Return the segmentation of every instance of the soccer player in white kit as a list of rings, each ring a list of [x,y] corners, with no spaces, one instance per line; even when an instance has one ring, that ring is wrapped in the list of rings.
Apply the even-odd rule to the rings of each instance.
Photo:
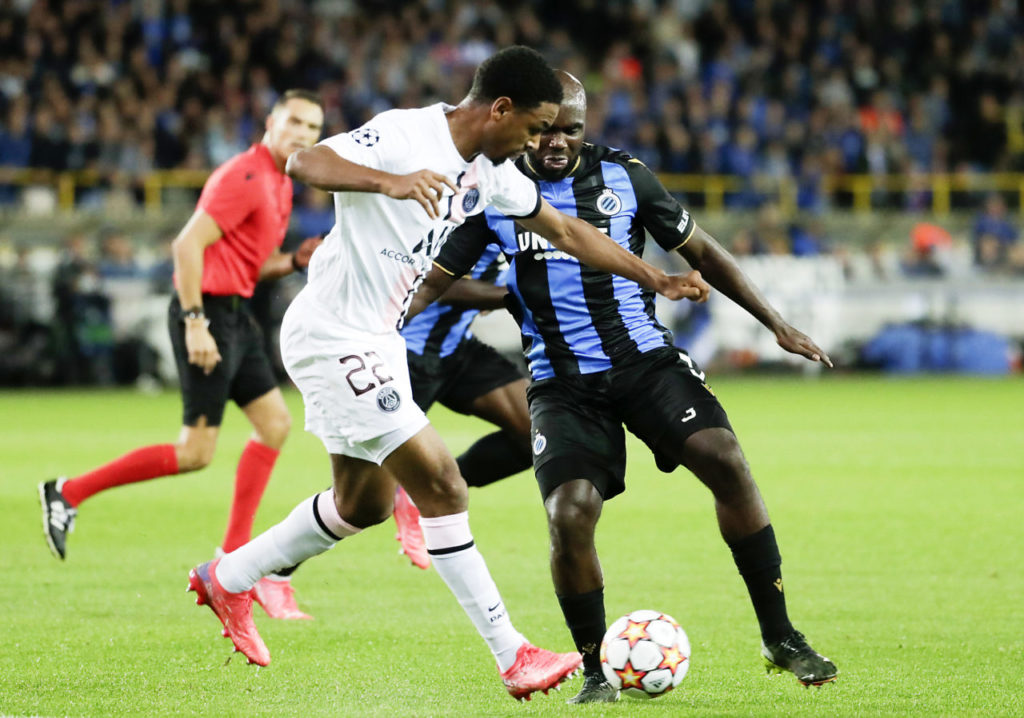
[[[391,515],[397,480],[420,509],[423,536],[434,565],[494,654],[507,691],[518,700],[555,686],[580,666],[579,653],[554,653],[532,646],[514,627],[469,529],[467,488],[449,451],[412,398],[404,342],[398,331],[412,297],[452,228],[489,204],[595,268],[620,274],[674,299],[699,295],[704,289],[648,265],[586,223],[559,213],[541,198],[537,186],[507,161],[537,143],[541,132],[555,119],[561,100],[561,84],[539,53],[524,47],[510,47],[492,56],[478,68],[469,94],[457,108],[440,103],[426,108],[382,112],[359,129],[331,137],[288,158],[287,173],[296,180],[334,193],[336,224],[311,260],[308,283],[288,309],[281,328],[281,348],[286,369],[304,397],[307,430],[320,438],[332,458],[333,488],[303,501],[286,519],[237,550],[192,569],[189,589],[198,592],[197,603],[211,605],[237,649],[252,662],[267,666],[271,657],[252,620],[250,588],[262,577],[326,551],[341,540]]]

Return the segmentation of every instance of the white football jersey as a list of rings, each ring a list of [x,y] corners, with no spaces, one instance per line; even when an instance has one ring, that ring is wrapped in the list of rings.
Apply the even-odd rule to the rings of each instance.
[[[441,217],[434,221],[416,200],[397,200],[378,193],[334,192],[336,224],[311,259],[306,293],[314,293],[320,309],[334,321],[360,333],[378,334],[397,331],[413,295],[450,232],[468,216],[479,213],[489,204],[508,216],[530,216],[540,208],[540,190],[508,160],[497,165],[481,154],[467,163],[456,149],[444,112],[453,107],[440,103],[425,108],[385,111],[360,128],[325,139],[321,143],[349,161],[394,174],[406,174],[425,169],[441,173],[460,188],[454,195],[449,189],[441,201]]]

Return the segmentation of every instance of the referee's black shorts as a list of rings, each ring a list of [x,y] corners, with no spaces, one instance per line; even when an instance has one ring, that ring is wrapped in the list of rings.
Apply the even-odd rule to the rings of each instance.
[[[626,458],[624,426],[653,451],[659,469],[666,472],[674,470],[679,464],[657,448],[665,442],[681,443],[698,430],[715,427],[732,429],[725,412],[705,382],[703,372],[686,354],[673,347],[664,347],[647,353],[604,372],[578,376],[549,378],[534,382],[528,389],[532,427],[532,447],[535,474],[544,500],[557,487],[571,480],[586,479],[592,482],[606,501],[624,491]]]
[[[408,350],[407,357],[414,401],[424,413],[436,402],[462,414],[471,413],[471,405],[474,400],[500,387],[526,378],[518,366],[490,346],[473,337],[461,341],[453,353],[442,358],[432,354],[420,355]]]
[[[196,426],[201,417],[205,417],[207,426],[220,426],[228,398],[242,407],[277,387],[276,379],[265,348],[263,334],[250,309],[248,300],[237,295],[219,296],[203,294],[203,306],[211,334],[216,342],[222,360],[209,375],[188,361],[181,306],[176,295],[170,303],[168,318],[169,330],[180,381],[183,404],[183,426]]]

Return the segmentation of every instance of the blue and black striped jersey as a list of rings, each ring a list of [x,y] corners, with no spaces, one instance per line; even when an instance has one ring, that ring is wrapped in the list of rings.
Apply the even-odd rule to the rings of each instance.
[[[654,293],[627,279],[581,265],[577,259],[554,248],[545,239],[524,230],[513,220],[490,209],[466,222],[452,233],[434,263],[458,277],[474,265],[487,246],[497,241],[510,263],[509,279],[510,307],[521,328],[526,359],[534,379],[600,372],[637,355],[672,343],[671,333],[655,318]],[[649,169],[623,151],[585,143],[574,170],[560,182],[543,181],[532,171],[525,157],[518,161],[520,169],[538,183],[543,197],[556,209],[589,222],[632,253],[642,256],[648,231],[660,246],[670,252],[685,244],[696,226],[686,210],[668,193]]]
[[[461,309],[436,301],[404,325],[401,331],[409,351],[421,356],[446,357],[453,353],[462,340],[471,337],[470,325],[480,311],[475,309]],[[473,278],[500,286],[505,284],[509,266],[499,247],[495,243],[485,248],[469,274]]]

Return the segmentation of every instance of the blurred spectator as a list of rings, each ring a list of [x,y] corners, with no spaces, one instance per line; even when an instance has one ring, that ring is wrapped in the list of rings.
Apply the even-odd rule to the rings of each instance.
[[[6,114],[5,121],[0,126],[0,205],[16,203],[18,197],[17,188],[12,184],[8,184],[13,178],[13,171],[30,166],[32,151],[32,133],[29,125],[28,104],[23,96],[11,104]]]
[[[88,252],[86,237],[79,232],[66,238],[53,281],[53,290],[56,306],[54,329],[58,370],[55,375],[72,384],[95,382],[109,384],[113,379],[110,360],[113,349],[113,338],[110,322],[110,301],[100,290],[99,278],[93,261]]]
[[[301,190],[293,206],[293,220],[295,231],[302,238],[321,235],[329,231],[335,222],[335,213],[332,194],[306,187]]]
[[[27,386],[47,383],[53,375],[54,366],[50,356],[50,331],[39,315],[39,298],[37,294],[38,276],[30,267],[28,246],[22,245],[16,248],[14,266],[0,268],[0,385]]]
[[[32,122],[31,151],[29,158],[29,165],[35,168],[54,170],[65,170],[69,149],[69,143],[67,137],[68,130],[56,120],[54,112],[48,107],[43,107],[38,108]]]
[[[1017,228],[1009,219],[1005,200],[1000,193],[991,193],[985,198],[983,208],[976,217],[971,234],[974,262],[978,267],[987,271],[1000,271],[1008,267],[1013,249],[1018,242],[1019,233]]]
[[[829,252],[831,248],[823,222],[818,218],[812,218],[805,224],[794,223],[790,229],[791,253],[795,256],[814,256]]]
[[[945,276],[947,269],[940,257],[941,253],[952,246],[952,236],[943,228],[933,224],[922,222],[915,225],[912,230],[910,247],[901,265],[901,270],[905,276],[918,278],[939,277]]]
[[[740,190],[730,196],[730,206],[741,208],[752,208],[758,205],[760,198],[755,186],[754,181],[757,159],[757,134],[751,125],[742,125],[736,132],[733,139],[723,148],[724,164],[723,169],[728,173],[739,177],[741,184]]]
[[[15,168],[23,168],[29,166],[32,153],[32,135],[29,122],[27,101],[23,98],[11,104],[6,114],[5,122],[0,127],[0,166]]]
[[[1005,169],[1009,162],[1005,150],[1008,138],[1006,119],[1003,108],[999,100],[993,92],[985,92],[977,99],[977,107],[969,109],[970,117],[967,123],[967,132],[965,138],[965,149],[966,159],[979,168],[1000,170]]]
[[[751,228],[742,228],[735,233],[730,242],[729,247],[732,254],[739,257],[757,256],[767,254],[767,249]]]
[[[789,233],[783,222],[781,211],[779,205],[773,201],[765,201],[757,210],[756,218],[751,240],[752,246],[751,254],[788,254],[790,250],[790,244]]]
[[[99,256],[96,266],[98,278],[106,283],[111,280],[144,278],[145,274],[135,258],[135,250],[131,240],[123,231],[115,227],[105,227],[99,231]]]
[[[153,290],[151,275],[137,259],[134,243],[126,233],[117,227],[103,227],[98,234],[99,254],[96,266],[100,292],[107,302],[112,343],[109,372],[113,381],[120,384],[132,383],[142,375],[156,377],[156,352],[147,345],[146,337],[152,317],[146,302]]]
[[[823,162],[820,153],[809,151],[804,154],[800,164],[800,169],[797,178],[797,190],[796,205],[799,210],[814,213],[819,213],[827,209],[828,200],[825,193],[824,184],[825,179]]]

